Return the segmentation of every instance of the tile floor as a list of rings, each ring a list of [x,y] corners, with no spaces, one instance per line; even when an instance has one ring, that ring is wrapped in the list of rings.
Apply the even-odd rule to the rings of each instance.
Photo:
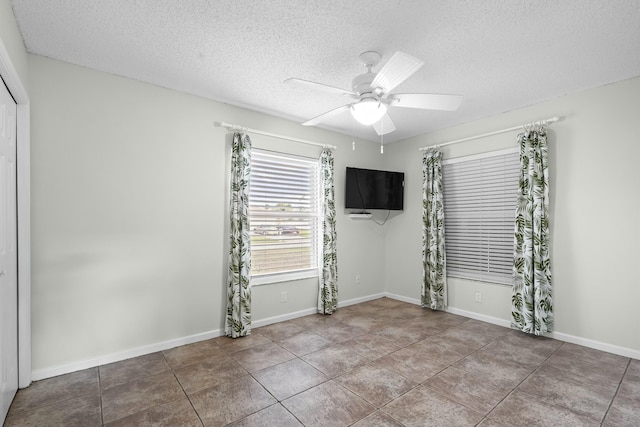
[[[640,361],[546,338],[535,338],[509,329],[381,297],[373,301],[342,308],[330,316],[312,315],[255,329],[249,337],[234,340],[222,337],[40,381],[17,394],[4,426],[162,426],[476,426],[640,426]]]

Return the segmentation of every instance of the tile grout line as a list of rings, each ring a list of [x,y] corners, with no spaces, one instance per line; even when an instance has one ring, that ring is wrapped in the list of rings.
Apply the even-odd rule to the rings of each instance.
[[[300,356],[292,352],[291,352],[295,357],[297,359],[326,376],[326,380],[307,389],[301,391],[280,401],[276,397],[272,395],[282,407],[304,426],[301,420],[292,413],[282,402],[293,397],[301,394],[313,388],[331,381],[333,381],[339,386],[344,388],[374,408],[374,411],[368,414],[361,419],[356,420],[352,423],[350,425],[356,424],[376,412],[382,410],[382,407],[386,406],[389,402],[379,408],[351,389],[338,381],[336,379],[350,371],[348,371],[338,374],[332,377],[320,370],[303,359],[304,355]],[[357,369],[372,363],[377,359],[370,359],[356,350],[352,350],[357,354],[367,359],[367,363],[352,368],[351,370]],[[352,340],[364,335],[370,334],[371,332],[367,330],[360,334],[343,341],[331,344],[327,346],[336,345]],[[275,344],[290,352],[290,351],[277,342],[268,337],[265,337]],[[419,386],[419,382],[416,386],[392,400],[392,401],[398,398]],[[388,354],[392,354],[412,344],[409,344],[393,351]],[[267,389],[261,382],[250,373],[250,374],[263,388]],[[320,351],[327,347],[323,347],[315,351]],[[286,363],[289,361],[287,361],[279,363],[281,364]],[[324,338],[325,338],[322,334],[317,334]],[[391,418],[395,420],[392,416]],[[314,353],[312,352],[307,354]],[[338,319],[339,323],[340,319]]]
[[[492,409],[484,416],[476,426],[480,425],[483,422],[492,414],[499,405],[507,399],[529,378],[533,375],[564,345],[564,343],[559,346],[548,356],[532,371],[515,386],[512,390],[508,392],[506,396],[496,403]],[[475,351],[474,353],[478,351],[487,346],[501,337],[501,336],[495,339],[489,343]],[[508,328],[508,330],[515,330],[517,329]]]
[[[473,372],[468,371],[460,367],[454,366],[455,364],[468,357],[480,351],[494,342],[498,340],[508,333],[510,329],[508,327],[506,332],[498,336],[497,336],[486,344],[479,347],[455,362],[446,367],[435,374],[430,379],[441,373],[447,369],[451,367],[462,370],[467,373],[473,374]],[[427,387],[441,396],[459,404],[472,411],[479,412],[475,409],[470,407],[463,402],[459,402],[451,397],[444,395],[438,391],[433,389],[425,384],[426,388]],[[485,415],[480,420],[476,425],[480,425],[498,405],[510,395],[519,385],[517,386],[502,399]],[[453,329],[462,325],[472,320],[471,318],[470,320],[463,322],[459,325],[451,327],[447,329]],[[426,380],[422,383],[424,383],[428,380]],[[443,334],[446,330],[442,332]]]
[[[25,409],[16,413],[19,415],[25,415],[30,412],[37,409],[43,409],[47,408],[78,398],[84,397],[88,395],[87,393],[79,393],[77,394],[72,394],[64,398],[47,403],[42,406],[37,406],[33,408]],[[100,402],[101,421],[101,425],[103,425],[102,420],[102,392],[100,388],[100,382],[98,366],[79,371],[76,372],[81,372],[94,369],[98,372],[98,395]],[[15,401],[15,396],[9,408],[9,410],[3,424],[0,427],[4,427],[11,412],[11,415],[15,414],[15,411],[11,411],[13,405]],[[48,379],[39,380],[34,382],[33,381],[31,385],[24,389],[18,389],[18,394],[21,390],[25,390],[32,386],[35,383],[49,380]],[[73,372],[66,374],[62,374],[52,378],[62,377],[67,375],[71,375],[75,372]],[[17,398],[17,392],[16,395]]]
[[[292,352],[283,346],[278,342],[265,335],[261,334],[258,331],[258,334],[262,335],[271,342],[276,345],[295,356],[295,359],[291,359],[287,361],[280,362],[279,364],[273,365],[275,366],[289,362],[289,361],[297,359],[326,376],[326,380],[307,389],[298,392],[293,395],[287,397],[286,399],[280,400],[275,396],[256,378],[252,372],[247,373],[264,388],[277,402],[273,404],[279,404],[290,414],[304,426],[301,420],[286,407],[282,402],[293,397],[301,394],[313,388],[331,381],[334,381],[338,385],[362,399],[367,403],[374,408],[373,412],[362,418],[363,419],[367,417],[381,409],[372,404],[372,403],[361,397],[351,389],[337,381],[338,377],[346,373],[346,372],[341,373],[332,377],[329,376],[325,373],[303,359],[304,355],[300,356]],[[328,345],[327,347],[333,345],[337,345],[370,333],[370,331],[363,331],[363,333],[350,338],[346,340]],[[354,369],[364,366],[374,361],[363,355],[355,350],[352,351],[368,360],[368,362],[353,368]],[[408,346],[408,345],[389,353],[391,354]],[[260,411],[260,410],[241,418],[243,419]],[[354,420],[354,424],[362,420]],[[412,390],[421,384],[418,384],[410,390]],[[324,347],[315,351],[321,351]],[[318,333],[321,337],[326,338],[322,335]],[[312,331],[312,332],[317,334],[317,332]],[[274,406],[271,405],[267,407]]]
[[[266,386],[261,383],[258,378],[254,377],[254,372],[250,372],[243,367],[249,376],[253,379],[271,396],[275,399],[276,402],[264,408],[256,410],[255,412],[248,414],[237,420],[232,421],[231,424],[242,420],[261,411],[276,405],[280,405],[284,409],[299,422],[304,427],[304,425],[301,420],[292,413],[286,406],[281,403],[285,400],[302,393],[316,386],[330,381],[330,378],[305,390],[299,392],[282,400],[280,400],[268,390]],[[272,343],[276,345],[295,356],[294,359],[290,359],[276,364],[270,367],[281,365],[291,361],[297,359],[313,368],[314,367],[310,365],[300,357],[269,337],[258,332],[256,334],[264,337]],[[232,357],[230,353],[228,357]]]
[[[377,409],[373,403],[367,401],[364,397],[359,396],[359,394],[352,390],[347,385],[340,384],[373,406],[374,406],[375,410],[372,414],[376,412],[381,411],[387,416],[397,421],[402,424],[400,421],[383,411],[383,408],[400,398],[422,386],[425,386],[442,397],[455,403],[457,403],[469,409],[474,410],[466,405],[440,393],[436,390],[434,390],[425,383],[430,379],[454,365],[450,364],[436,372],[428,378],[420,382],[415,382],[417,384]],[[427,339],[432,336],[436,336],[445,332],[448,330],[457,328],[468,321],[464,321],[459,324],[449,326],[442,330],[432,335],[427,335],[427,338],[403,346],[381,357],[386,357]],[[458,361],[474,353],[497,339],[497,336],[494,340],[466,355],[467,356],[457,353],[462,356]],[[409,380],[414,381],[403,374],[390,369],[393,372]],[[373,363],[377,359],[369,360],[368,363],[362,366]],[[403,319],[397,319],[398,323]],[[354,424],[362,420],[358,420],[352,424]],[[370,413],[367,417],[371,415]]]
[[[100,410],[101,426],[104,426],[104,421],[103,400],[102,392],[101,379],[101,373],[100,366],[97,367],[98,375],[98,390],[99,392]]]
[[[529,377],[528,374],[523,380],[510,391],[500,400],[496,403],[493,407],[476,425],[477,426],[479,425],[487,419],[493,411],[517,389],[517,387]],[[467,357],[473,354],[478,352],[493,342],[498,340],[502,336],[494,338],[495,339],[477,349],[465,357]]]
[[[631,358],[628,358],[627,365],[623,374],[614,393],[606,410],[599,424],[602,425],[611,406],[616,396],[632,360]],[[548,357],[529,375],[519,384],[516,388],[518,387],[532,375],[538,371],[552,356],[568,343],[564,342]],[[560,404],[554,403],[548,403],[551,405],[557,407],[566,409],[572,413],[580,416],[584,416],[591,419],[596,420],[592,416],[585,414],[584,415],[574,411],[574,409]]]
[[[378,407],[352,389],[347,385],[341,384],[338,380],[341,376],[366,366],[374,364],[378,360],[383,357],[387,357],[432,337],[446,334],[446,332],[461,328],[465,329],[469,332],[481,336],[485,334],[481,331],[474,332],[475,328],[462,328],[466,323],[475,321],[471,318],[459,323],[448,325],[450,323],[445,317],[445,321],[442,326],[446,324],[445,328],[434,333],[428,333],[426,337],[415,342],[404,344],[400,347],[388,353],[375,351],[375,349],[386,349],[393,348],[387,345],[379,346],[368,346],[369,341],[358,343],[352,342],[360,337],[371,335],[375,335],[384,338],[388,336],[382,333],[378,334],[378,327],[365,327],[366,331],[339,342],[332,342],[326,347],[339,346],[345,344],[345,348],[363,357],[368,362],[350,368],[345,371],[333,376],[328,376],[321,370],[312,365],[304,359],[305,355],[299,355],[290,351],[281,344],[281,340],[273,339],[267,335],[263,335],[258,331],[255,335],[261,335],[269,342],[286,351],[292,354],[292,358],[288,360],[280,362],[273,366],[284,364],[288,362],[296,360],[314,369],[323,374],[324,378],[321,382],[280,400],[268,390],[267,385],[263,385],[257,378],[257,374],[260,370],[250,372],[243,367],[243,369],[249,377],[260,384],[261,388],[274,398],[275,402],[265,407],[250,414],[248,414],[237,420],[231,421],[231,423],[235,423],[248,417],[256,414],[262,410],[270,408],[274,405],[278,404],[284,408],[286,413],[290,415],[304,426],[301,420],[282,403],[288,399],[308,391],[320,385],[332,381],[339,385],[373,407],[373,411],[353,422],[350,425],[356,424],[367,418],[372,416],[377,413],[381,416],[388,417],[394,420],[396,419],[388,414],[385,409],[391,404],[411,392],[422,386],[426,387],[442,396],[448,400],[455,402],[471,410],[475,410],[463,402],[443,394],[431,388],[427,383],[432,379],[466,358],[478,354],[484,350],[486,355],[488,345],[489,346],[505,338],[512,329],[508,328],[504,328],[505,332],[498,336],[490,337],[497,331],[487,331],[487,337],[490,341],[466,354],[455,352],[462,357],[452,362],[445,360],[448,365],[430,374],[427,378],[420,382],[415,382],[415,385],[403,393],[392,398],[387,402]],[[480,420],[477,425],[487,422],[498,407],[504,403],[508,399],[513,396],[516,391],[524,394],[525,398],[536,396],[538,392],[528,393],[519,389],[527,381],[533,376],[541,373],[545,366],[558,366],[555,364],[549,364],[550,359],[566,348],[567,343],[561,343],[558,347],[553,350],[549,355],[540,362],[533,365],[533,370],[525,375],[523,379],[516,384],[511,390],[506,389],[506,395],[499,400],[490,409]],[[626,358],[626,365],[621,377],[617,380],[617,386],[612,394],[606,393],[613,397],[611,397],[600,421],[600,425],[603,426],[606,419],[612,408],[618,395],[620,395],[622,385],[626,384],[625,380],[632,370],[633,364],[633,358]],[[176,371],[180,369],[180,366],[173,366],[169,364],[164,351],[160,351],[162,358],[183,392],[183,395],[187,398],[192,409],[195,413],[201,425],[204,425],[203,419],[195,408],[191,398],[186,392],[185,387],[177,376]],[[108,374],[106,369],[102,369],[105,365],[97,366],[97,382],[100,402],[99,402],[101,425],[105,426],[104,417],[104,412],[102,382],[102,373]],[[424,317],[420,315],[411,316],[406,318],[405,317],[410,315],[408,311],[405,316],[390,318],[385,325],[395,325],[402,326],[402,323],[414,319],[422,318],[427,321],[430,319],[436,320],[430,316]],[[549,406],[569,411],[576,415],[582,415],[574,410],[570,405],[566,407],[564,402],[558,403],[548,403]],[[236,363],[233,356],[233,353],[229,353],[225,346],[219,342],[215,342],[216,346],[222,350],[228,357]],[[400,373],[391,368],[385,368],[403,377],[411,380],[411,378]],[[373,314],[364,311],[357,314],[372,318]],[[337,318],[338,323],[349,324],[342,322],[350,318]],[[400,341],[405,342],[409,336],[405,337],[403,333],[397,336],[404,339]],[[314,329],[309,329],[309,331],[317,334],[324,338],[324,335],[320,334]],[[509,360],[514,360],[510,358],[518,355],[514,354],[505,354],[505,356],[509,356]],[[465,373],[474,371],[464,369]],[[594,421],[597,421],[594,417],[589,417]],[[162,405],[155,405],[154,408],[160,407]],[[74,397],[69,397],[65,400],[70,400]],[[316,327],[321,328],[320,323]],[[377,356],[370,358],[372,354]],[[44,405],[43,408],[45,408],[50,405]],[[175,403],[178,399],[171,401]],[[424,329],[419,330],[424,333]],[[319,352],[322,348],[317,350]],[[115,420],[110,422],[117,422]],[[149,408],[143,410],[149,410]],[[432,329],[427,330],[432,331]]]
[[[163,359],[169,368],[172,374],[180,386],[191,407],[198,418],[202,426],[204,426],[205,425],[200,415],[196,409],[193,405],[193,402],[192,402],[190,397],[184,388],[183,384],[182,384],[177,376],[173,367],[166,358],[164,351],[159,352],[162,354]]]
[[[259,384],[262,389],[268,393],[276,402],[263,408],[257,410],[238,419],[233,421],[229,424],[237,422],[256,414],[261,411],[271,407],[275,405],[280,405],[297,420],[301,422],[297,417],[286,408],[276,396],[267,389],[267,387],[260,382],[259,379],[254,376],[254,373],[260,371],[261,369],[257,371],[253,372],[248,371],[248,370],[240,365],[247,373],[247,375]],[[277,342],[265,335],[258,332],[256,332],[251,335],[259,335],[267,339],[270,343],[274,344],[295,356],[295,358],[299,358],[297,355],[285,348]],[[290,359],[278,363],[272,366],[277,366],[288,362],[295,359]],[[233,359],[233,353],[227,353],[228,356]],[[243,351],[239,350],[235,352]]]
[[[199,414],[193,405],[181,382],[177,377],[173,368],[166,358],[164,352],[165,351],[159,351],[169,370],[146,375],[145,378],[156,376],[170,371],[174,378],[176,380],[192,408],[198,417],[202,425],[204,426]],[[131,414],[126,415],[117,419],[110,421],[112,423],[131,416],[142,413],[147,411],[179,400],[176,399],[161,403],[151,407],[145,408]],[[104,426],[104,417],[102,409],[102,390],[100,387],[101,414],[102,426]],[[111,387],[114,387],[141,380],[137,378]],[[99,378],[99,385],[101,380],[100,373],[100,366],[98,366]]]
[[[623,374],[610,401],[600,423],[602,426],[612,406],[614,401],[618,394],[624,380],[631,365],[631,361],[634,359],[629,358],[628,362],[627,360],[627,365]]]
[[[508,331],[503,334],[497,336],[486,344],[465,355],[455,352],[463,357],[441,369],[423,381],[418,383],[413,387],[376,410],[381,410],[388,405],[398,399],[422,386],[426,387],[443,398],[463,406],[466,408],[476,412],[479,412],[466,404],[443,394],[426,384],[428,380],[438,375],[451,367],[455,367],[454,364],[479,351],[498,339],[507,333]],[[443,334],[452,329],[460,328],[464,324],[473,320],[474,319],[469,319],[458,324],[446,327],[446,328],[434,334],[426,336],[427,338]],[[388,354],[387,356],[410,346],[417,343],[413,343],[400,348]],[[479,424],[488,416],[484,416],[478,423]],[[383,413],[395,420],[400,422],[386,413],[383,411]],[[461,368],[456,368],[467,372],[469,372]],[[408,378],[400,373],[399,373],[403,377]]]

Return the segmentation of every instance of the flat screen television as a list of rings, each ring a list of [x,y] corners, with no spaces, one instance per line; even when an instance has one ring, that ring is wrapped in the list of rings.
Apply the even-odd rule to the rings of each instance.
[[[404,173],[400,172],[396,172],[346,167],[346,174],[345,209],[357,209],[361,211],[378,209],[385,210],[403,210]]]

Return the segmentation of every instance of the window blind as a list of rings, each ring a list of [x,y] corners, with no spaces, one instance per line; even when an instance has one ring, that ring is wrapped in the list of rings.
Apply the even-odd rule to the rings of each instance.
[[[254,149],[252,155],[250,177],[249,206],[249,217],[252,258],[252,276],[299,271],[317,268],[318,262],[319,192],[319,161],[281,154],[277,154]]]
[[[507,284],[511,284],[514,240],[514,223],[519,171],[519,153],[515,150],[508,150],[468,160],[464,159],[443,162],[443,189],[444,197],[446,261],[447,275],[457,277]]]

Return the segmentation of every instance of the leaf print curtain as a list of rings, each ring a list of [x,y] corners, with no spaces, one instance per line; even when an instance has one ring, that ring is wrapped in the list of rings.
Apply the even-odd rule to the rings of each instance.
[[[512,310],[511,326],[524,332],[537,335],[552,331],[553,321],[549,243],[549,191],[546,130],[542,129],[530,130],[518,135],[521,169],[515,219]]]
[[[429,148],[423,156],[423,268],[423,278],[421,288],[421,305],[435,310],[443,310],[447,304],[445,243],[444,230],[443,192],[442,177],[442,152],[436,148]]]
[[[225,323],[225,335],[234,338],[250,335],[251,327],[251,295],[249,286],[251,265],[251,257],[248,212],[249,203],[248,199],[251,155],[251,141],[249,136],[236,132],[233,136],[232,149],[230,198],[231,202],[230,211],[230,246],[228,266],[227,309]]]
[[[338,302],[337,295],[338,291],[337,286],[337,259],[336,236],[336,215],[334,199],[334,184],[333,180],[334,168],[334,160],[332,151],[328,149],[323,149],[320,157],[323,213],[322,242],[322,269],[319,279],[319,287],[318,312],[324,314],[332,314],[337,308]]]

